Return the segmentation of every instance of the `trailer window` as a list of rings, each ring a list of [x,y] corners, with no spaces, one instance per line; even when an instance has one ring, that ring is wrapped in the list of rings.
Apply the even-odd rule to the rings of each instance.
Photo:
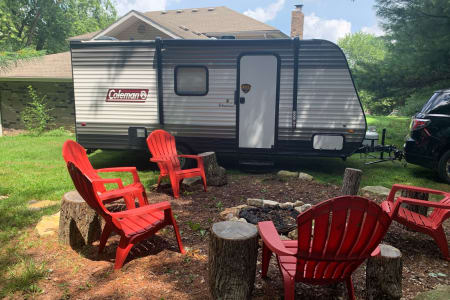
[[[175,94],[183,96],[202,96],[208,94],[208,88],[209,82],[208,76],[209,76],[207,67],[203,66],[176,66],[175,69]]]

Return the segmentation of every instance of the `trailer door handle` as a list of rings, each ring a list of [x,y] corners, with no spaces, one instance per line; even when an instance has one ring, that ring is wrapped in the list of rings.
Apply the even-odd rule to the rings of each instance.
[[[240,104],[244,104],[245,102],[245,97],[240,97],[239,100]]]

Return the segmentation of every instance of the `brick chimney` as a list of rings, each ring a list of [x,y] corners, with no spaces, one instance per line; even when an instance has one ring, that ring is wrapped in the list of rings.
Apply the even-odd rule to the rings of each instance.
[[[303,15],[302,9],[303,5],[299,4],[300,5],[295,5],[295,9],[292,11],[291,20],[291,38],[298,37],[300,38],[298,39],[303,39],[304,18],[304,13]]]

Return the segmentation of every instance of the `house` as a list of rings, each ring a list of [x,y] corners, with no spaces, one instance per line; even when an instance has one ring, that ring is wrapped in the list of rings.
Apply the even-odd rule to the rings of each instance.
[[[164,39],[220,39],[224,38],[243,39],[284,39],[290,37],[278,29],[223,6],[218,7],[198,8],[147,12],[143,13],[132,10],[107,28],[101,31],[92,32],[70,38],[69,40],[87,40],[106,39],[129,40],[153,40],[157,37]],[[53,112],[59,126],[74,126],[74,112],[72,74],[70,58],[70,52],[64,52],[45,56],[27,61],[20,62],[15,66],[0,72],[0,121],[4,128],[21,128],[20,113],[28,101],[27,86],[31,85],[37,90],[38,94],[45,94],[51,105],[55,108]],[[302,6],[298,4],[292,13],[291,36],[303,37],[303,19]]]

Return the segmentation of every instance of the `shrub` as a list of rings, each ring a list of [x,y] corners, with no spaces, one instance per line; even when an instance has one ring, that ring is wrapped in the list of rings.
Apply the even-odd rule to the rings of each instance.
[[[36,92],[31,85],[28,88],[28,93],[31,100],[24,109],[21,113],[21,119],[27,130],[33,134],[41,135],[49,126],[53,120],[53,118],[50,114],[50,112],[53,108],[50,107],[46,100],[47,96],[46,95],[39,97]]]
[[[375,99],[374,95],[369,91],[360,89],[358,92],[360,98],[363,105],[364,109],[367,114],[376,115],[387,115],[392,112],[393,108],[395,108],[395,102],[393,98],[389,98]]]

